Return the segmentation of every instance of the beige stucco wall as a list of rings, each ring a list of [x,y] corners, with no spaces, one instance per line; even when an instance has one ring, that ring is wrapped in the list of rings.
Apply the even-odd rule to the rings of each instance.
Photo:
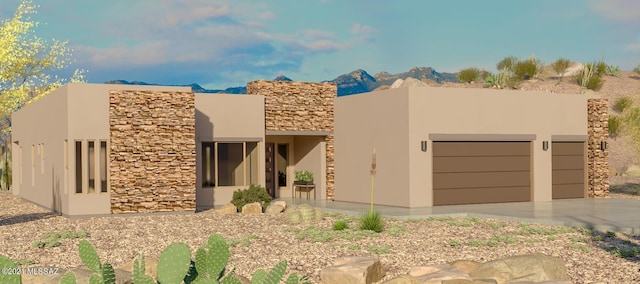
[[[223,94],[195,94],[196,120],[196,168],[197,177],[196,181],[197,189],[196,199],[198,208],[206,208],[225,204],[230,202],[235,191],[246,186],[210,187],[202,188],[202,154],[201,156],[202,142],[258,142],[259,177],[260,185],[264,187],[264,173],[265,169],[264,156],[264,96],[254,96]]]
[[[33,103],[12,114],[12,168],[13,172],[12,181],[14,194],[41,206],[52,209],[57,212],[68,212],[69,206],[66,189],[64,189],[65,181],[63,164],[64,158],[63,140],[68,137],[67,96],[68,86],[63,86]],[[44,144],[44,167],[41,159],[40,144]],[[35,151],[34,164],[32,168],[31,148],[33,144]]]
[[[337,95],[337,85],[330,83],[294,82],[272,81],[265,81],[261,80],[247,83],[247,95],[262,95],[265,99],[265,119],[264,130],[269,131],[282,132],[288,135],[307,135],[311,132],[324,132],[324,148],[325,153],[324,162],[324,182],[320,184],[314,180],[319,191],[323,194],[317,196],[322,199],[333,199],[334,193],[334,102]]]
[[[369,185],[360,183],[370,179],[368,170],[371,148],[376,147],[378,158],[378,173],[376,180],[375,203],[411,207],[431,206],[433,202],[431,189],[432,179],[432,142],[429,134],[475,134],[479,135],[536,134],[532,145],[533,157],[533,201],[551,201],[551,151],[542,151],[542,141],[552,141],[551,135],[587,135],[587,100],[595,96],[500,90],[417,87],[395,89],[338,98],[336,105],[336,200],[367,202]],[[428,152],[421,152],[420,141],[428,141]],[[358,112],[352,110],[359,105]]]
[[[374,203],[379,204],[405,206],[410,203],[409,186],[410,179],[409,170],[409,128],[408,97],[406,91],[402,89],[391,89],[384,92],[374,92],[340,97],[336,100],[335,111],[335,159],[336,183],[335,200],[368,203],[370,199],[371,181],[370,171],[373,149],[376,148],[377,174],[374,185]]]

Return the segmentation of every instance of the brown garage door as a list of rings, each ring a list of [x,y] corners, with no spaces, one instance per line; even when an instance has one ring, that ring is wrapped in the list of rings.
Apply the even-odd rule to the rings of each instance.
[[[531,178],[530,173],[531,161],[530,152],[531,154],[530,142],[468,142],[433,142],[433,197],[434,205],[444,205],[531,201]]]
[[[573,198],[584,198],[585,192],[585,171],[584,148],[584,142],[552,142],[552,199]]]

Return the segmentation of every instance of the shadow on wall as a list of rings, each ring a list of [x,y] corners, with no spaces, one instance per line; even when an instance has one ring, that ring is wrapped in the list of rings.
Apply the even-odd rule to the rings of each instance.
[[[196,128],[195,132],[196,140],[196,157],[200,157],[195,160],[200,162],[196,164],[196,204],[198,204],[198,199],[207,201],[207,206],[210,201],[212,207],[215,202],[213,192],[212,190],[205,195],[204,196],[205,192],[202,190],[198,191],[197,188],[202,188],[203,182],[203,168],[202,151],[201,147],[203,142],[210,142],[208,140],[213,138],[214,126],[211,122],[209,117],[204,113],[195,108],[195,114]],[[206,141],[201,141],[200,139],[204,139]]]
[[[53,168],[52,166],[52,181],[51,185],[52,191],[51,189],[52,195],[52,203],[50,208],[52,208],[53,212],[57,214],[61,214],[61,198],[62,198],[60,194],[60,182],[58,177],[56,177],[55,170],[54,166]]]

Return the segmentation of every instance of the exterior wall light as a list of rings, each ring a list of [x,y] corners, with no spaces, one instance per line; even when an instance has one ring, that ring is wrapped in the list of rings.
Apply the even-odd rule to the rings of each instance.
[[[543,141],[542,144],[542,149],[545,151],[547,151],[549,147],[549,141]]]
[[[607,142],[605,141],[601,141],[600,146],[601,150],[603,151],[607,149]]]
[[[427,150],[427,141],[421,141],[421,150],[424,152],[428,151]]]

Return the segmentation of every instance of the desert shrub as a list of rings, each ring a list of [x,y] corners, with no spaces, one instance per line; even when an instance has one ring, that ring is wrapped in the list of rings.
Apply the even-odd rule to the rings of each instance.
[[[522,81],[520,78],[513,76],[514,77],[509,77],[506,82],[506,86],[511,89],[519,89]]]
[[[469,82],[477,81],[481,74],[481,72],[478,68],[472,67],[470,68],[463,69],[457,74],[458,81],[465,83],[471,83]]]
[[[378,233],[384,230],[384,224],[380,213],[376,211],[368,211],[368,212],[362,215],[359,220],[360,224],[359,229],[362,230],[370,230]]]
[[[633,72],[634,72],[640,75],[640,65],[636,66],[633,70]]]
[[[233,197],[231,203],[235,205],[239,212],[241,211],[243,206],[250,203],[256,202],[260,202],[263,208],[270,202],[271,202],[272,198],[266,190],[265,188],[257,185],[252,185],[247,189],[239,189],[233,193]]]
[[[591,62],[585,64],[582,72],[577,75],[577,83],[581,86],[588,89],[596,91],[600,89],[604,83],[600,75],[599,76],[597,71],[598,67],[598,63]]]
[[[607,74],[607,65],[604,61],[603,59],[595,64],[595,73],[600,76]]]
[[[621,75],[620,67],[619,66],[611,65],[606,65],[606,75],[617,77],[620,77]]]
[[[604,82],[601,76],[592,76],[588,81],[586,85],[586,88],[594,91],[597,91],[601,89],[604,83]]]
[[[617,137],[620,134],[622,126],[622,122],[620,118],[620,117],[611,115],[613,116],[609,116],[608,121],[608,127],[609,135],[613,137]]]
[[[348,228],[348,223],[344,220],[337,220],[333,225],[333,229],[337,231],[339,231],[344,230]]]
[[[490,87],[494,87],[500,89],[504,88],[506,86],[509,79],[509,75],[508,75],[507,71],[503,70],[496,74],[491,74],[484,79],[485,86]]]
[[[540,71],[542,63],[539,60],[532,56],[532,57],[526,60],[518,60],[513,67],[513,73],[516,78],[523,80],[528,80],[534,78]]]
[[[501,60],[496,66],[498,71],[509,70],[507,71],[512,71],[515,65],[518,61],[518,58],[517,58],[513,56],[508,56]]]
[[[484,82],[490,75],[491,77],[492,73],[488,71],[484,70],[481,70],[480,72],[480,76]]]
[[[633,99],[627,96],[623,96],[625,97],[621,97],[615,100],[613,107],[613,111],[614,110],[620,113],[629,108],[633,103]]]
[[[568,68],[570,65],[570,60],[564,58],[560,58],[553,63],[552,62],[552,67],[555,72],[562,78],[565,72]]]

